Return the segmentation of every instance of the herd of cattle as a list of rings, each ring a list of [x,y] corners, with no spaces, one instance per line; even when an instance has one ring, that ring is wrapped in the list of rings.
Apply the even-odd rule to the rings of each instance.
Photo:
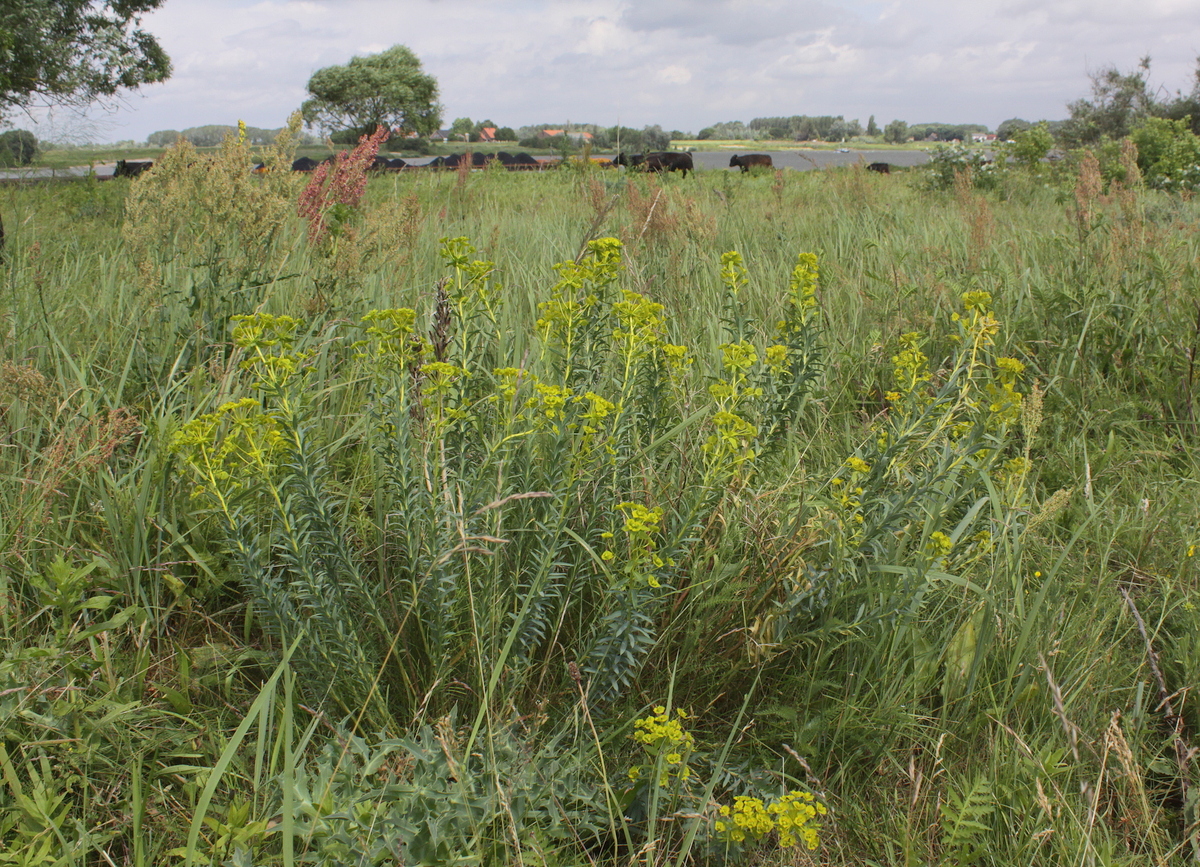
[[[375,156],[370,169],[374,171],[448,170],[462,167],[485,168],[496,163],[510,171],[534,171],[559,165],[562,160],[539,160],[524,151],[515,155],[501,151],[487,154],[476,152],[439,156],[426,163],[414,164],[399,158],[391,159]],[[695,172],[692,154],[684,152],[657,152],[627,155],[621,152],[614,158],[593,158],[593,162],[605,167],[623,166],[632,169],[658,173],[679,171],[686,178],[688,171]],[[728,166],[740,168],[743,173],[755,168],[773,169],[773,160],[770,154],[734,154]],[[153,166],[153,161],[134,161],[118,160],[112,177],[136,177]],[[323,163],[333,163],[336,157],[331,156],[319,161],[302,156],[293,162],[292,170],[298,172],[312,172]],[[876,161],[866,166],[868,170],[886,174],[890,172],[890,164]],[[253,168],[255,172],[266,171],[265,166],[260,163]]]

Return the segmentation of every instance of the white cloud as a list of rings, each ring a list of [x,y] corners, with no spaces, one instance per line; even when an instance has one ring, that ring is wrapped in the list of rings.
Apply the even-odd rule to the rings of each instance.
[[[1007,117],[1054,118],[1066,116],[1066,103],[1089,93],[1088,73],[1110,64],[1130,70],[1144,53],[1153,56],[1152,81],[1168,90],[1190,89],[1200,41],[1194,0],[1003,0],[985,5],[946,0],[563,0],[331,0],[170,0],[143,21],[159,37],[176,65],[172,80],[131,95],[109,119],[113,138],[143,138],[153,130],[245,120],[255,126],[277,126],[304,100],[307,79],[316,69],[402,42],[412,48],[439,82],[446,117],[489,117],[505,126],[582,121],[696,130],[717,121],[792,114],[838,114],[861,119],[998,123]]]
[[[669,84],[686,84],[693,78],[690,70],[685,67],[677,65],[671,65],[659,70],[657,76],[659,81]]]

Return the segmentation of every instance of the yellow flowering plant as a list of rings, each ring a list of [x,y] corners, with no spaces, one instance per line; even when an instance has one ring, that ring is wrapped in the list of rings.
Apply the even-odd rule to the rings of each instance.
[[[733,795],[731,803],[705,802],[707,788],[694,771],[692,760],[699,757],[694,736],[686,727],[690,716],[682,709],[658,704],[645,716],[635,720],[631,737],[640,746],[641,760],[633,764],[625,774],[632,787],[625,790],[624,806],[627,811],[633,802],[640,799],[645,808],[649,828],[653,829],[659,817],[701,819],[700,834],[708,839],[710,847],[728,856],[746,854],[752,846],[772,839],[782,848],[803,847],[811,851],[818,847],[820,820],[828,811],[824,803],[811,792],[794,789],[774,798],[745,794]]]
[[[887,409],[872,420],[859,448],[831,475],[822,522],[827,541],[817,556],[806,559],[803,579],[781,589],[777,604],[756,619],[751,633],[771,636],[771,647],[777,651],[783,638],[839,597],[838,588],[870,581],[876,608],[858,610],[856,617],[890,617],[905,609],[913,597],[954,578],[953,571],[973,568],[993,551],[997,515],[1017,513],[1026,503],[1027,457],[1013,457],[1015,432],[1024,422],[1023,363],[995,351],[1000,328],[989,293],[975,290],[963,294],[961,310],[952,315],[951,354],[938,365],[928,356],[928,340],[917,332],[903,332],[891,357],[891,384],[886,393]]]

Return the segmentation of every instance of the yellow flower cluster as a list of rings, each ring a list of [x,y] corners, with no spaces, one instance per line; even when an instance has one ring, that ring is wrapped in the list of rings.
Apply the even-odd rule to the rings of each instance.
[[[616,279],[622,267],[621,256],[621,242],[613,237],[589,241],[588,252],[580,261],[568,261],[554,265],[561,279],[552,287],[550,300],[539,304],[540,315],[536,323],[538,333],[547,346],[555,346],[563,350],[566,362],[570,362],[582,329],[599,300],[596,294]]]
[[[941,531],[936,531],[931,533],[927,541],[927,548],[931,559],[937,560],[949,555],[953,548],[953,542],[947,534]]]
[[[1013,424],[1020,419],[1024,396],[1016,390],[1016,383],[1019,376],[1024,372],[1025,366],[1017,359],[1002,357],[996,360],[997,375],[996,381],[988,383],[986,390],[989,403],[989,410],[998,422],[1005,424]]]
[[[622,290],[623,299],[613,304],[613,313],[619,325],[612,333],[623,358],[627,372],[635,362],[649,355],[661,341],[661,335],[665,322],[663,316],[664,306],[630,290]]]
[[[855,473],[865,474],[869,472],[871,468],[869,463],[861,457],[856,456],[852,456],[845,461],[845,465]]]
[[[720,807],[719,814],[722,818],[717,820],[714,824],[715,829],[730,841],[741,844],[749,837],[758,841],[774,830],[774,821],[761,799],[748,796],[735,796],[733,807],[725,806]]]
[[[827,814],[827,808],[810,793],[794,790],[768,805],[760,799],[748,796],[735,796],[733,808],[726,805],[720,806],[714,828],[720,836],[728,842],[740,844],[750,840],[761,840],[773,831],[779,832],[779,846],[789,848],[802,843],[811,851],[816,849],[820,839],[816,819]]]
[[[901,349],[891,359],[894,369],[895,390],[887,393],[887,398],[895,403],[915,393],[933,377],[928,368],[928,358],[920,349],[920,335],[917,331],[903,334],[900,338]]]
[[[777,344],[767,347],[765,354],[765,360],[774,375],[779,375],[787,362],[790,349],[786,346]]]
[[[652,760],[649,765],[633,767],[628,774],[632,782],[640,779],[643,771],[658,768],[657,784],[665,787],[673,779],[686,782],[692,772],[686,763],[695,746],[693,735],[683,727],[683,720],[687,719],[687,713],[677,708],[673,717],[664,706],[657,706],[649,716],[635,721],[632,738],[642,745],[643,749]]]
[[[827,807],[815,798],[812,793],[793,790],[770,805],[767,810],[773,816],[779,835],[780,847],[791,847],[803,843],[810,851],[816,849],[819,841],[816,819],[827,814]]]
[[[789,285],[789,302],[792,309],[787,321],[780,323],[780,330],[789,333],[797,331],[810,323],[817,313],[818,303],[816,297],[816,292],[819,276],[817,255],[813,253],[801,253],[793,270]]]
[[[758,360],[757,351],[753,344],[745,341],[736,344],[732,343],[723,344],[719,347],[723,355],[723,366],[725,370],[734,373],[741,373],[750,370]]]
[[[741,254],[735,251],[729,251],[721,255],[720,278],[730,293],[736,297],[742,288],[748,284],[747,272]]]
[[[556,422],[564,418],[564,409],[573,397],[573,390],[566,386],[558,386],[535,381],[534,386],[535,394],[527,400],[526,407],[533,411],[533,419],[536,426],[540,427],[549,427],[555,434],[559,433],[559,428]]]
[[[193,497],[209,494],[222,504],[230,493],[245,487],[253,480],[261,480],[270,470],[273,464],[272,456],[285,444],[276,418],[263,412],[261,404],[252,398],[247,397],[220,405],[216,412],[205,414],[184,425],[172,436],[169,449],[180,455],[200,480],[193,492]]]
[[[407,308],[371,310],[361,318],[366,339],[353,343],[352,348],[358,351],[356,357],[370,360],[378,364],[403,370],[413,361],[420,358],[423,352],[423,342],[415,333],[416,314],[414,310]]]

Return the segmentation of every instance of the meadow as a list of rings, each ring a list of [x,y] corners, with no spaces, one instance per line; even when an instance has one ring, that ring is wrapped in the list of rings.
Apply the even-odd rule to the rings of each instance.
[[[7,239],[0,282],[0,864],[680,864],[1064,865],[1179,864],[1198,858],[1196,777],[1200,507],[1195,358],[1200,338],[1200,203],[1104,179],[1092,160],[996,169],[983,191],[964,173],[940,190],[920,171],[881,176],[861,169],[647,177],[580,164],[552,172],[336,173],[322,185],[282,169],[251,177],[250,164],[290,165],[288,142],[262,155],[231,139],[211,160],[175,148],[141,178],[0,187]]]

